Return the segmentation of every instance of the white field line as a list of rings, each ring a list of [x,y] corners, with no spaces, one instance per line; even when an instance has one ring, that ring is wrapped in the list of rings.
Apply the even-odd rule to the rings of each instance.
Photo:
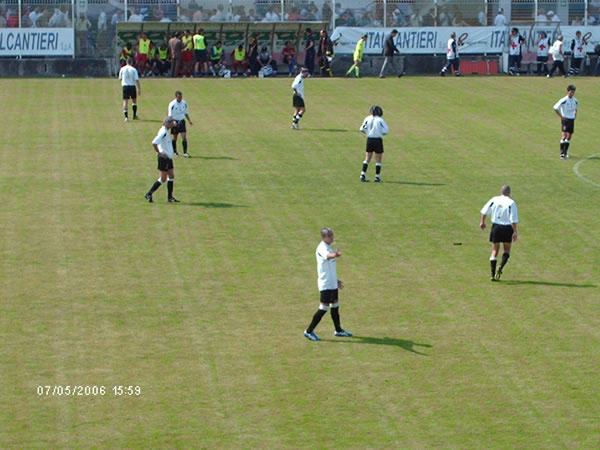
[[[586,182],[591,184],[597,187],[600,187],[600,183],[594,181],[589,179],[582,175],[579,171],[579,166],[585,162],[592,159],[596,159],[596,158],[600,157],[600,153],[598,153],[589,156],[579,161],[573,166],[573,170],[574,172],[578,177]]]

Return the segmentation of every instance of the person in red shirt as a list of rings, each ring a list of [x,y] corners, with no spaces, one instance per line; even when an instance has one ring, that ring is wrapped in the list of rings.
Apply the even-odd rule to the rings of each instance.
[[[290,41],[286,41],[285,46],[282,52],[283,58],[283,63],[288,64],[289,74],[290,77],[295,75],[297,64],[295,59],[296,55],[296,49],[292,45]]]

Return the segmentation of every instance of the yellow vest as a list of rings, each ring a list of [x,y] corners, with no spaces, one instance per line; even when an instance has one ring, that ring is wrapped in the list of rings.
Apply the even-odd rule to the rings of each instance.
[[[125,61],[130,57],[132,56],[133,52],[133,48],[130,50],[126,48],[128,47],[124,47],[123,50],[126,54],[127,55],[123,55],[123,53],[121,53],[120,58],[120,60],[124,60]]]
[[[237,47],[234,52],[234,57],[235,61],[244,61],[246,58],[246,52],[244,49],[240,50]]]
[[[139,44],[139,48],[138,46],[139,53],[148,55],[150,48],[150,42],[152,42],[148,39],[140,39]]]
[[[158,52],[160,61],[161,60],[166,60],[168,56],[168,48],[165,48],[164,50],[159,47]]]
[[[194,46],[193,37],[191,36],[185,37],[187,36],[183,36],[182,38],[182,42],[184,46],[184,50],[187,51],[193,50]]]
[[[193,36],[193,41],[194,49],[197,50],[205,50],[206,48],[205,39],[203,35],[202,35],[197,34]]]

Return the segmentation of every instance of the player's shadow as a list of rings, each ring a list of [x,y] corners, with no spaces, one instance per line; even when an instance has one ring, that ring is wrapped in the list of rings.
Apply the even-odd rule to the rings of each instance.
[[[404,185],[425,186],[446,186],[446,184],[442,183],[435,183],[421,182],[401,181],[392,181],[384,180],[385,185],[386,184],[399,184]]]
[[[553,282],[530,280],[503,280],[500,284],[509,285],[532,285],[551,286],[558,287],[581,288],[596,288],[597,286],[593,284],[587,284],[567,283]]]
[[[230,203],[220,202],[181,202],[180,205],[183,206],[198,206],[206,208],[245,208],[248,206],[242,205],[238,205]]]
[[[330,132],[334,133],[337,132],[349,132],[358,131],[356,130],[345,129],[329,128],[302,128],[303,131],[311,131]]]
[[[383,345],[399,347],[407,351],[421,355],[428,356],[427,354],[417,350],[415,347],[432,348],[432,345],[428,344],[419,343],[409,340],[386,337],[355,336],[354,337],[342,340],[332,340],[328,342],[355,344],[360,344]]]
[[[238,159],[233,157],[227,156],[197,156],[195,155],[190,159],[214,160],[236,160]]]

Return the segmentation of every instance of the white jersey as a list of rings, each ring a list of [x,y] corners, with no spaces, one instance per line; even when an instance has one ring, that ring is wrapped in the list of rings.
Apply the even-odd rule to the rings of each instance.
[[[447,43],[447,59],[450,60],[458,58],[458,46],[455,39],[454,38],[450,38]]]
[[[572,42],[572,54],[573,58],[585,58],[584,45],[581,39],[579,39],[575,38]]]
[[[336,258],[327,259],[327,254],[335,252],[331,246],[323,241],[321,241],[316,250],[316,254],[318,278],[318,285],[319,291],[335,289],[338,289],[338,282],[336,264]]]
[[[569,98],[568,95],[559,100],[554,106],[553,109],[559,111],[563,118],[571,119],[575,119],[578,107],[578,101],[575,97]]]
[[[172,116],[175,120],[179,121],[184,120],[186,115],[188,114],[187,103],[183,98],[180,103],[175,99],[169,103],[167,115]]]
[[[153,139],[152,144],[156,144],[159,148],[160,153],[165,153],[171,160],[173,157],[173,152],[172,141],[171,136],[168,129],[163,125],[159,130],[157,136]]]
[[[519,221],[518,217],[517,206],[514,200],[507,196],[502,195],[494,197],[487,202],[481,210],[481,214],[487,216],[491,216],[491,220],[493,224],[504,225],[509,225],[517,223]]]
[[[298,75],[297,75],[293,82],[292,87],[303,100],[304,98],[304,77],[300,74]]]
[[[509,38],[509,55],[520,55],[521,53],[521,44],[524,40],[524,39],[519,33],[515,36],[511,35]]]
[[[558,40],[553,43],[553,44],[549,51],[550,54],[552,55],[554,60],[559,61],[564,61],[564,56],[562,50],[562,41]]]
[[[137,81],[139,80],[138,71],[133,66],[125,65],[120,69],[119,74],[119,80],[121,80],[122,86],[135,86]]]
[[[381,138],[389,132],[388,125],[382,117],[370,115],[365,118],[361,127],[360,126],[360,131],[366,134],[368,138]]]
[[[549,38],[543,38],[538,41],[537,48],[537,56],[541,56],[544,57],[548,56],[549,49],[551,45]]]

